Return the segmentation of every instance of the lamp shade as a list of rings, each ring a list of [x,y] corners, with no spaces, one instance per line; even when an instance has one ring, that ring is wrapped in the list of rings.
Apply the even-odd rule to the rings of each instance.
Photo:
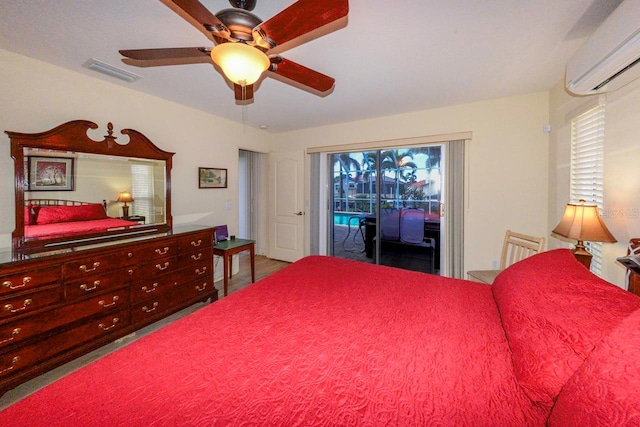
[[[617,241],[609,231],[599,215],[597,206],[593,205],[587,205],[584,200],[580,200],[578,204],[571,203],[567,204],[564,214],[560,222],[552,232],[564,237],[581,241],[606,242],[615,242]]]
[[[227,78],[233,82],[242,86],[251,85],[255,83],[260,77],[263,72],[269,67],[270,63],[269,59],[265,53],[254,47],[238,42],[229,42],[216,45],[211,52],[211,58],[222,70]]]
[[[125,203],[134,201],[130,193],[128,192],[121,192],[118,197],[117,202],[123,202]]]

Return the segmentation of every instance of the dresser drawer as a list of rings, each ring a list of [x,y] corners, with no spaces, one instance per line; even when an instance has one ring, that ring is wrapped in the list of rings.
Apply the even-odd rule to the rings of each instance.
[[[177,257],[162,257],[164,258],[159,258],[147,263],[140,265],[134,267],[133,280],[135,281],[157,277],[160,274],[168,274],[178,270],[178,261]]]
[[[197,300],[198,297],[206,298],[212,293],[213,285],[213,279],[192,282],[185,285],[179,286],[169,287],[151,299],[143,303],[136,304],[132,304],[131,317],[134,324],[142,322],[147,323],[152,319],[164,315],[169,311],[176,311],[184,306],[186,302]]]
[[[88,296],[123,287],[129,284],[134,274],[134,266],[129,268],[119,269],[114,272],[102,274],[102,275],[95,274],[82,279],[78,279],[65,283],[65,296],[68,302],[84,298]]]
[[[31,271],[31,270],[0,276],[0,297],[11,292],[26,291],[45,285],[60,281],[60,266],[52,266],[50,267]]]
[[[181,268],[180,271],[181,283],[191,282],[189,281],[204,279],[208,279],[213,277],[213,262],[212,258],[208,258],[208,259],[201,261],[198,263],[194,263],[184,268]]]
[[[206,247],[199,250],[192,251],[187,253],[180,253],[178,260],[181,268],[188,266],[194,265],[201,264],[210,260],[212,263],[213,257],[213,247]]]
[[[0,320],[11,317],[30,313],[47,306],[62,301],[62,287],[58,284],[39,288],[39,291],[30,293],[23,295],[5,299],[0,302]]]
[[[157,298],[157,296],[166,292],[168,288],[177,286],[182,283],[179,270],[174,272],[145,280],[137,282],[131,286],[131,304],[133,305],[141,303],[151,299]]]
[[[46,360],[64,351],[90,341],[120,330],[130,325],[129,311],[125,310],[95,319],[75,328],[53,336],[37,343],[14,349],[0,355],[0,378],[10,375],[22,369]]]
[[[191,251],[213,246],[213,233],[210,231],[204,232],[194,233],[189,235],[185,237],[180,238],[178,242],[179,246],[180,252],[191,252]]]
[[[52,327],[68,324],[95,315],[105,312],[124,309],[129,306],[129,288],[125,288],[113,291],[73,304],[62,307],[52,311],[44,313],[39,316],[41,321],[45,322]]]
[[[0,325],[0,348],[5,347],[35,336],[41,334],[45,333],[57,328],[74,323],[88,317],[115,310],[121,310],[127,308],[129,303],[128,289],[121,289],[121,290],[113,292],[71,305],[64,306],[59,308],[43,312],[32,316],[28,316],[12,322]]]
[[[133,254],[133,259],[138,263],[146,262],[152,259],[164,257],[172,257],[177,255],[178,251],[178,245],[176,241],[170,241],[165,240],[143,245],[130,249]]]
[[[77,278],[81,278],[92,277],[96,275],[100,275],[111,272],[115,269],[127,267],[135,262],[134,257],[134,252],[125,250],[121,252],[104,254],[98,254],[78,260],[67,262],[63,264],[63,276],[65,281]]]
[[[215,296],[213,300],[217,300],[217,291],[214,286],[213,278],[208,278],[206,279],[200,279],[183,286],[183,290],[182,295],[186,300],[213,293]]]

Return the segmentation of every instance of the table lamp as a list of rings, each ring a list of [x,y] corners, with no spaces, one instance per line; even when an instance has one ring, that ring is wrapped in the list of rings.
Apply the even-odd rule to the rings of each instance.
[[[609,231],[600,216],[596,205],[586,204],[585,200],[580,200],[577,204],[573,203],[568,203],[563,216],[559,224],[553,229],[552,233],[571,239],[577,239],[577,244],[573,251],[576,258],[588,268],[590,267],[592,256],[585,248],[583,241],[604,242],[610,242],[612,243],[617,241]]]
[[[134,201],[130,193],[128,192],[121,192],[118,197],[117,202],[125,203],[122,207],[123,213],[123,218],[128,218],[129,216],[129,207],[127,204],[128,202],[132,202]]]

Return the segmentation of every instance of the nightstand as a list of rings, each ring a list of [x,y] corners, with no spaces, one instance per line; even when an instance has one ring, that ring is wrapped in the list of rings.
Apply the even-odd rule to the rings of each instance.
[[[140,224],[145,224],[146,218],[145,216],[139,215],[133,215],[135,216],[121,217],[119,218],[130,221],[137,222]]]

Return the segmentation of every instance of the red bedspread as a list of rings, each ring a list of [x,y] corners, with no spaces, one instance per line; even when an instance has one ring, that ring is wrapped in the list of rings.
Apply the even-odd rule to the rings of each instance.
[[[0,425],[137,426],[198,425],[374,425],[505,426],[544,425],[548,412],[534,407],[516,383],[510,353],[490,286],[326,257],[308,257],[263,280],[194,313],[70,375],[0,413]]]
[[[63,222],[25,226],[25,238],[45,238],[52,237],[71,236],[81,234],[102,232],[121,227],[127,227],[138,224],[135,222],[114,218],[107,219],[102,219],[83,221]]]

